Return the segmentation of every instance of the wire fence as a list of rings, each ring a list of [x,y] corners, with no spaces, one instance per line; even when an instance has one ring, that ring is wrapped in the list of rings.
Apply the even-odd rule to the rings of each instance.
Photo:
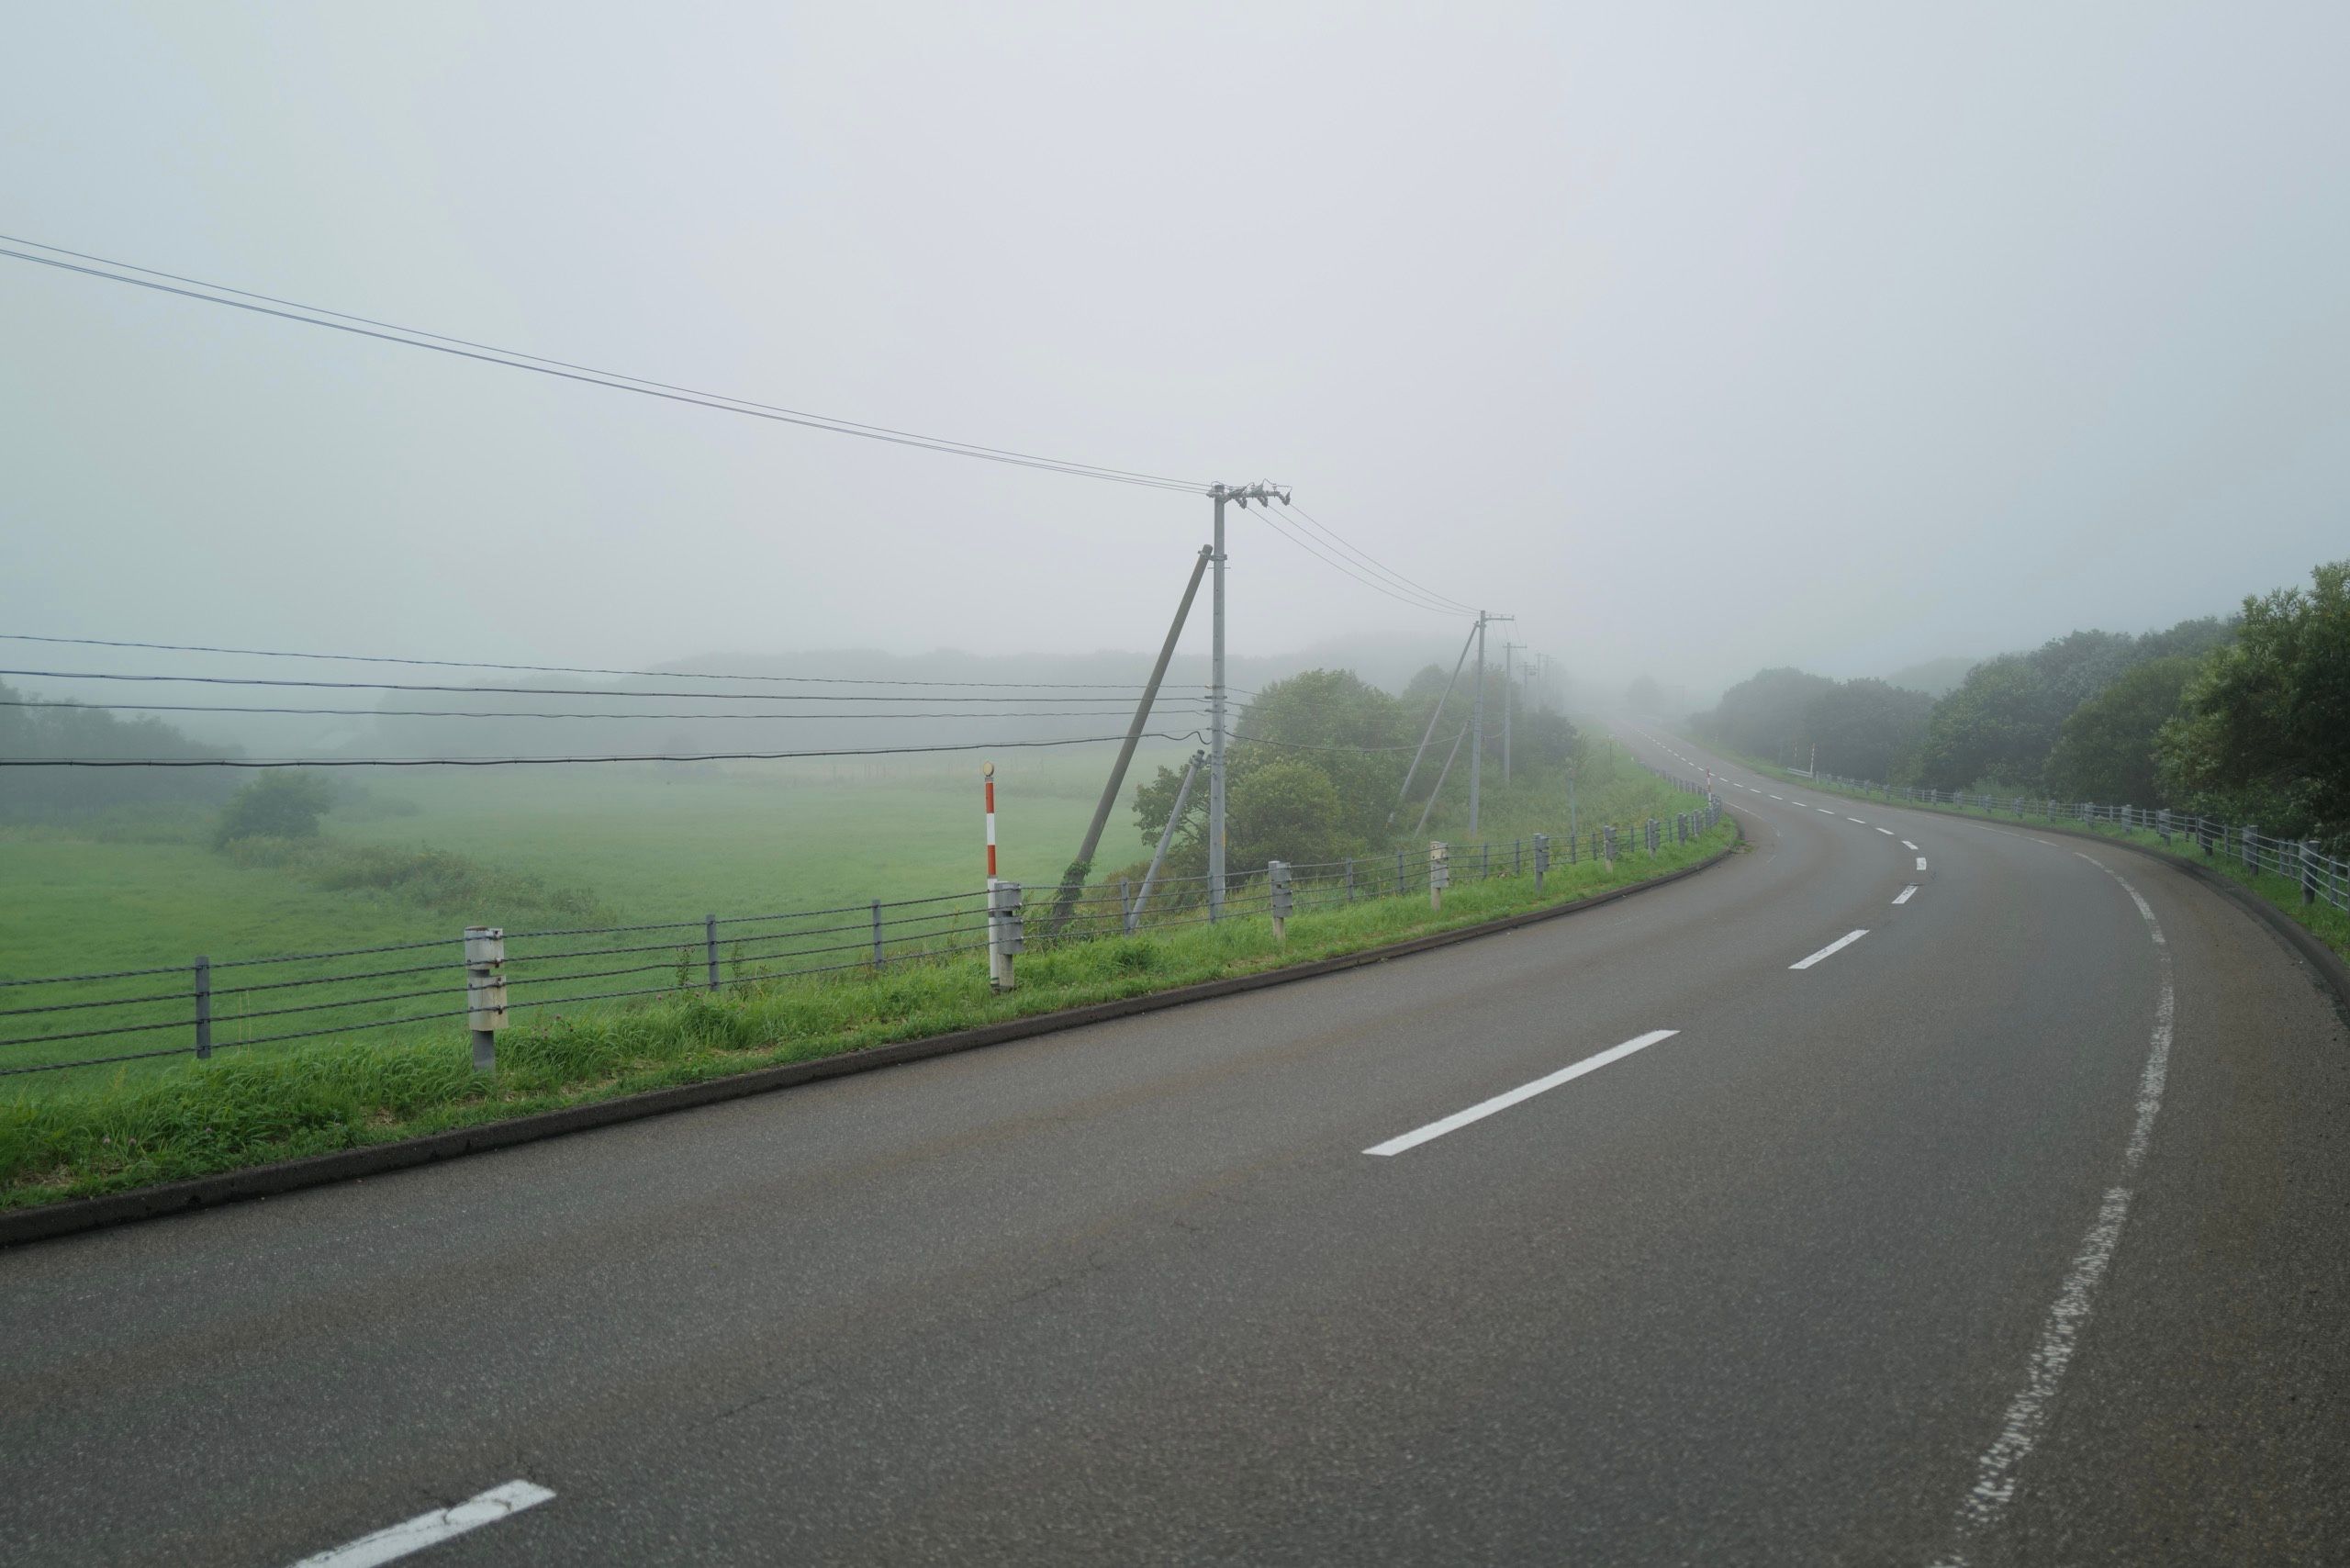
[[[252,1047],[452,1027],[476,1012],[464,934],[310,953],[28,978],[0,976],[0,1080],[177,1058],[202,1059]],[[502,932],[504,1013],[555,1020],[567,1009],[686,993],[721,994],[806,977],[878,973],[904,964],[945,962],[987,951],[1004,928],[990,925],[990,891],[979,890],[777,913],[607,926]],[[1206,875],[1159,876],[1074,886],[1014,888],[1009,913],[1026,949],[1415,895],[1462,881],[1533,876],[1538,881],[1549,868],[1659,853],[1700,835],[1720,819],[1719,802],[1690,781],[1660,775],[1696,802],[1672,816],[1496,842],[1387,851],[1325,862],[1253,868],[1228,874],[1223,900],[1214,901]]]
[[[2183,842],[2214,859],[2223,860],[2254,873],[2275,875],[2298,888],[2304,904],[2322,903],[2350,913],[2350,862],[2330,856],[2314,841],[2264,834],[2255,824],[2237,824],[2169,809],[2056,801],[2053,798],[1992,794],[1883,784],[1820,773],[1815,781],[1885,801],[1951,806],[2018,818],[2109,826],[2157,835],[2165,846],[2177,847]]]

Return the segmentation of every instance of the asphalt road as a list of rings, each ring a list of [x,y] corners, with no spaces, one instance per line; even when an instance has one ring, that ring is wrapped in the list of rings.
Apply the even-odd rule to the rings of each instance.
[[[2277,1563],[2350,1559],[2350,1035],[2304,965],[2245,913],[2159,862],[2077,840],[1805,794],[1718,764],[1752,847],[1715,871],[1603,910],[1360,971],[352,1184],[0,1253],[0,1562],[287,1564],[515,1482],[421,1563],[874,1562]],[[1387,1154],[1366,1152],[1546,1080],[1552,1084]]]

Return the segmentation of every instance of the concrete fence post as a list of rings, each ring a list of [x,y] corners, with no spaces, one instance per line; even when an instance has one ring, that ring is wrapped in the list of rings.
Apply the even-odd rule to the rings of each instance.
[[[194,980],[196,1053],[198,1059],[208,1059],[212,1053],[210,964],[207,957],[198,956],[194,963]]]
[[[1537,892],[1540,892],[1543,889],[1550,858],[1550,838],[1548,834],[1539,833],[1533,835],[1534,852],[1534,886]]]
[[[1293,890],[1291,867],[1282,860],[1269,861],[1267,871],[1269,902],[1273,935],[1277,944],[1285,943],[1287,924],[1293,908]]]
[[[473,1047],[473,1065],[477,1071],[493,1071],[496,1064],[496,1034],[507,1025],[507,1001],[503,965],[506,958],[502,927],[466,927],[464,939],[467,977],[467,1010]]]
[[[2318,847],[2315,840],[2302,840],[2298,846],[2300,857],[2300,886],[2303,903],[2314,905],[2318,892]]]
[[[1135,924],[1130,894],[1130,883],[1128,879],[1122,877],[1119,881],[1119,904],[1121,914],[1122,930],[1131,935]]]
[[[2259,868],[2259,858],[2257,846],[2258,835],[2256,825],[2246,823],[2241,831],[2239,847],[2242,862],[2249,869],[2256,873]]]
[[[1449,846],[1442,842],[1433,841],[1429,845],[1428,882],[1431,912],[1441,913],[1443,894],[1449,882]]]
[[[1603,858],[1606,871],[1612,873],[1616,859],[1616,848],[1617,830],[1613,824],[1606,824],[1602,831],[1604,841]]]

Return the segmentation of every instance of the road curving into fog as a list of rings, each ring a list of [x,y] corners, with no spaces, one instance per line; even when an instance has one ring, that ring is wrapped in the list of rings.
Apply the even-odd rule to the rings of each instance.
[[[2173,868],[2115,846],[1805,792],[1628,730],[1650,761],[1716,768],[1751,846],[1718,869],[1590,913],[1370,969],[351,1184],[1,1252],[0,1555],[11,1563],[288,1563],[401,1529],[327,1562],[2280,1562],[2339,1561],[2350,1522],[2350,1032],[2305,965],[2247,913]]]

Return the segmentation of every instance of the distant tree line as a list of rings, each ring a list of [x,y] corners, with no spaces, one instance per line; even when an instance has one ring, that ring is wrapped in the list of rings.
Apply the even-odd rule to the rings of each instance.
[[[21,690],[0,681],[0,758],[217,758],[234,755],[229,749],[196,743],[171,725],[151,717],[122,720],[108,712],[75,705],[31,704]],[[36,819],[74,816],[123,805],[171,802],[217,803],[233,790],[237,780],[230,770],[208,768],[99,768],[0,767],[0,818]]]
[[[1904,785],[2179,809],[2256,823],[2266,831],[2350,846],[2350,560],[2315,567],[2311,586],[2246,598],[2237,617],[2196,619],[2145,635],[2080,630],[2031,651],[1986,659],[1940,700],[1874,679],[1838,681],[1792,668],[1768,669],[1729,689],[1714,710],[1692,718],[1700,737],[1768,760],[1807,766],[1815,750],[1821,772]]]

